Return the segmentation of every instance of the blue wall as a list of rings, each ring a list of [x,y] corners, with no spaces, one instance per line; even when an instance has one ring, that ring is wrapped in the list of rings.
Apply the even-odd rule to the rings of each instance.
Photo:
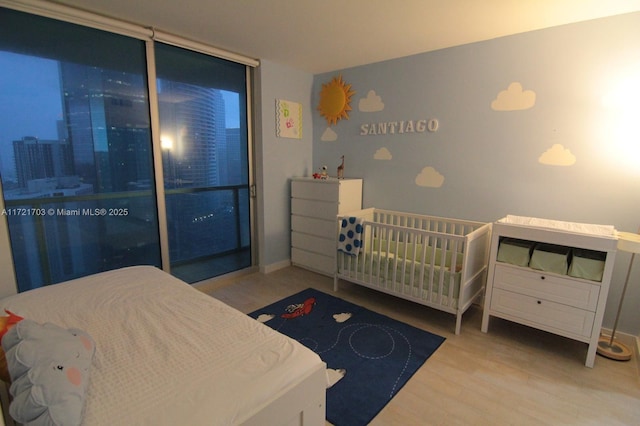
[[[318,75],[314,76],[311,102],[313,109],[313,169],[326,164],[333,175],[344,154],[346,176],[364,178],[364,205],[413,212],[484,221],[494,221],[508,214],[581,222],[613,225],[619,230],[636,232],[640,224],[640,132],[635,124],[638,120],[640,93],[631,99],[635,103],[623,109],[609,106],[602,100],[620,83],[631,76],[636,88],[627,85],[626,94],[640,88],[640,13],[629,14],[537,31]],[[322,86],[338,75],[355,90],[348,118],[330,127],[317,110]],[[629,256],[625,253],[619,253],[604,321],[605,326],[612,327]],[[620,329],[638,335],[640,331],[640,285],[628,291]],[[509,102],[506,110],[496,110],[491,103],[513,83],[521,83],[525,103]],[[399,134],[399,123],[394,133],[378,134],[378,123],[411,121],[415,132]],[[360,111],[360,101],[373,90],[384,105],[382,110],[370,112]],[[439,120],[437,132],[417,131],[418,120]],[[635,271],[635,281],[640,283],[640,271]],[[627,128],[632,131],[623,136],[619,130]],[[433,175],[418,178],[422,171]],[[371,123],[375,123],[376,132],[370,131]]]
[[[288,264],[290,257],[290,194],[289,177],[310,175],[312,166],[311,162],[312,154],[311,109],[309,96],[313,79],[311,74],[267,61],[262,61],[256,72],[254,93],[256,97],[255,103],[258,107],[255,113],[256,139],[255,147],[257,194],[257,224],[259,237],[258,262],[262,271],[266,272]],[[303,115],[302,119],[303,129],[301,140],[276,137],[276,98],[302,104]]]

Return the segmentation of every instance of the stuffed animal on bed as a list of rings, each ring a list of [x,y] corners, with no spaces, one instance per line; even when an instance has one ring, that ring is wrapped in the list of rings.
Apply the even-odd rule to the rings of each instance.
[[[6,316],[0,316],[0,341],[5,334],[14,326],[24,318],[15,314],[5,309]],[[4,350],[0,346],[0,380],[4,381],[5,383],[10,384],[11,380],[8,371]]]
[[[10,329],[19,322],[25,318],[17,315],[10,311],[5,309],[6,316],[0,316],[0,341],[4,335]]]
[[[51,323],[41,324],[25,318],[6,333],[2,339],[2,346],[5,351],[9,373],[12,381],[9,391],[13,398],[9,408],[10,415],[19,423],[38,425],[79,425],[82,419],[91,363],[95,350],[95,343],[86,332],[76,329],[65,329]]]

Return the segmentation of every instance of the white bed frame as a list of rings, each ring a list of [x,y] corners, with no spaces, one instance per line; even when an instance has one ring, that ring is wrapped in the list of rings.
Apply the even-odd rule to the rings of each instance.
[[[455,335],[460,333],[462,315],[482,294],[485,285],[492,224],[370,208],[338,216],[338,224],[343,218],[357,217],[363,220],[363,248],[358,255],[351,255],[338,251],[337,262],[337,272],[334,278],[334,290],[337,291],[340,279],[361,285],[456,315]],[[436,248],[429,251],[425,247]]]
[[[327,381],[326,368],[317,370],[294,387],[278,397],[269,405],[242,424],[248,426],[324,426],[326,413],[326,387]]]

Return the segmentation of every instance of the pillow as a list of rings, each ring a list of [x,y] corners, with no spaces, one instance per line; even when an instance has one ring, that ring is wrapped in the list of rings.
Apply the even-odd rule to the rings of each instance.
[[[79,425],[82,419],[91,363],[95,350],[95,342],[86,332],[76,329],[65,329],[51,323],[41,324],[25,318],[8,331],[2,339],[2,346],[5,352],[10,377],[12,381],[9,391],[13,398],[9,408],[10,415],[19,423],[62,425]]]

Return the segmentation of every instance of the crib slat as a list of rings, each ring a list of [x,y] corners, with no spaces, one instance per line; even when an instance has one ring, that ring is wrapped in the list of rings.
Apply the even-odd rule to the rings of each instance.
[[[436,255],[437,237],[430,237],[431,255],[429,263],[430,267],[429,268],[429,281],[428,279],[429,285],[429,301],[435,302],[434,297],[434,288],[433,290],[434,279],[436,260]]]
[[[438,300],[438,304],[443,304],[444,290],[444,280],[446,264],[446,252],[448,245],[448,239],[440,238],[441,252],[440,261],[440,265],[438,281],[438,293],[439,295]]]
[[[401,274],[398,281],[400,284],[400,289],[403,294],[407,293],[406,292],[405,282],[407,262],[408,246],[408,231],[404,231],[402,239],[403,239],[401,258],[396,258],[397,261],[401,263]]]
[[[368,271],[368,282],[372,284],[377,284],[375,281],[377,275],[373,265],[377,255],[378,257],[379,247],[376,251],[375,242],[380,241],[382,237],[379,233],[381,232],[379,228],[379,224],[377,222],[372,224],[372,231],[371,231],[373,235],[371,243],[371,253],[368,264],[369,267]]]
[[[389,228],[388,230],[387,228],[386,239],[385,261],[384,268],[384,273],[385,285],[387,285],[389,278],[389,259],[391,247],[390,248],[391,241],[393,237],[393,229]],[[382,262],[379,262],[380,267],[382,267]]]
[[[418,244],[417,246],[417,241],[419,237],[419,234],[412,234],[412,256],[409,260],[410,270],[410,276],[409,291],[412,296],[416,297],[418,296],[415,292],[415,269],[417,264],[416,259]]]
[[[419,293],[419,297],[423,297],[425,284],[424,277],[426,265],[427,248],[429,244],[429,237],[421,236],[422,248],[422,256],[420,264],[421,264],[419,281],[420,285]],[[431,297],[427,292],[427,298]]]
[[[387,265],[382,263],[387,261],[390,245],[390,235],[391,229],[385,226],[382,230],[383,236],[380,242],[379,247],[379,251],[378,268],[381,279],[380,285],[384,284],[384,281],[388,278]],[[384,220],[388,220],[388,216],[387,218]],[[384,241],[384,246],[382,245]]]
[[[458,299],[457,295],[454,297],[455,285],[455,273],[457,265],[457,260],[458,248],[459,240],[452,240],[451,257],[450,265],[449,284],[448,304],[452,307],[454,306],[454,298]]]
[[[374,270],[372,265],[372,273],[376,273],[375,274],[377,281],[376,283],[379,287],[382,283],[381,272],[382,246],[383,242],[387,237],[387,228],[380,228],[378,225],[377,228],[380,232],[377,254],[376,270]]]
[[[360,256],[356,265],[356,278],[363,279],[365,275],[364,272],[364,263],[366,262],[367,252],[365,245],[369,243],[369,240],[372,240],[370,233],[370,228],[371,228],[369,223],[365,221],[363,224],[363,243],[361,252],[362,256]]]
[[[399,240],[398,235],[399,237],[399,231],[394,232],[392,231],[393,235],[395,235],[396,239],[394,240],[395,244],[394,254],[393,259],[392,282],[394,289],[395,287],[395,283],[398,281],[396,280],[397,274],[397,268],[399,244]]]

